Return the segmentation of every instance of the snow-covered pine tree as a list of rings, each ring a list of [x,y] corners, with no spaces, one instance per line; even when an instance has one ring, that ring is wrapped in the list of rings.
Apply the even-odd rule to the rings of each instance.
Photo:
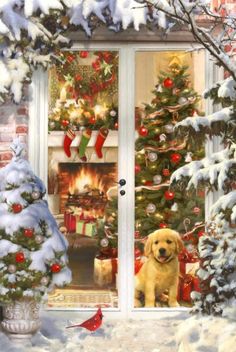
[[[208,191],[220,190],[223,195],[214,203],[210,211],[211,217],[206,225],[206,232],[205,236],[201,237],[199,243],[199,249],[201,264],[198,274],[201,281],[202,293],[193,292],[194,304],[195,302],[194,310],[209,314],[220,315],[232,314],[231,307],[235,310],[236,298],[236,191],[235,189],[236,171],[236,83],[230,76],[224,80],[216,84],[204,94],[205,98],[213,99],[213,103],[221,103],[223,109],[205,117],[189,117],[176,125],[177,131],[182,137],[188,135],[188,143],[196,145],[196,142],[215,136],[220,136],[222,145],[222,150],[207,156],[201,160],[197,161],[193,161],[179,169],[173,174],[171,180],[172,184],[177,185],[180,181],[186,183],[186,190],[196,189],[200,185],[204,185]]]
[[[28,162],[23,158],[24,150],[24,145],[16,138],[11,146],[14,156],[11,162],[5,167],[0,170],[0,301],[4,302],[22,298],[23,297],[32,297],[38,300],[55,285],[62,286],[69,283],[71,279],[71,273],[67,265],[67,258],[66,254],[67,242],[59,231],[56,222],[50,212],[47,203],[43,198],[45,192],[45,188],[42,182],[33,172]]]

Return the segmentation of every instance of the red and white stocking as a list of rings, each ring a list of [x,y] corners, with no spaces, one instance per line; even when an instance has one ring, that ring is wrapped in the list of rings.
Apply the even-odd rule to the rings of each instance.
[[[101,129],[100,127],[99,133],[98,133],[95,145],[95,150],[98,157],[98,158],[102,158],[103,157],[102,150],[103,145],[108,135],[109,131],[109,129],[102,127]]]
[[[64,150],[67,156],[70,157],[71,155],[70,146],[76,135],[75,134],[73,131],[74,130],[68,129],[65,136],[64,141]]]

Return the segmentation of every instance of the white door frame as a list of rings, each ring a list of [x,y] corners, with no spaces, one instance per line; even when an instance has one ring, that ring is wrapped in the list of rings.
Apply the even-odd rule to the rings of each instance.
[[[105,309],[105,316],[137,318],[159,318],[164,314],[171,317],[181,311],[188,311],[188,309],[183,307],[172,309],[174,308],[134,309],[133,307],[134,287],[133,283],[134,251],[134,183],[135,135],[134,131],[135,95],[135,51],[163,51],[190,50],[200,48],[199,44],[185,43],[117,43],[113,44],[107,43],[87,42],[83,44],[75,44],[71,50],[119,50],[119,172],[119,179],[124,178],[127,182],[125,187],[126,195],[119,198],[118,206],[119,210],[118,226],[119,236],[118,242],[119,260],[118,289],[119,305],[119,309]],[[48,136],[48,77],[47,72],[40,69],[34,73],[31,86],[32,92],[32,98],[29,109],[29,160],[35,173],[47,184],[48,166],[48,150],[47,146]],[[216,81],[222,78],[222,72],[217,69],[210,58],[206,51],[205,60],[205,81],[208,88]],[[208,142],[206,149],[208,153],[217,150],[219,142]],[[208,196],[206,200],[206,211],[213,202],[213,196]],[[206,105],[206,115],[213,112],[212,105],[209,101]],[[93,309],[80,309],[57,309],[53,310],[76,311],[90,311]]]

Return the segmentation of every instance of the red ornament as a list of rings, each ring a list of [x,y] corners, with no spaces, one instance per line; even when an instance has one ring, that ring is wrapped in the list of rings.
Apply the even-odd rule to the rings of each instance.
[[[138,164],[136,164],[135,167],[135,174],[138,174],[141,170],[141,166]]]
[[[20,213],[23,209],[22,205],[18,203],[13,203],[11,208],[13,212],[13,213],[17,214],[15,213]]]
[[[71,63],[75,60],[75,56],[73,55],[68,55],[67,58],[67,62]]]
[[[114,126],[116,130],[117,128],[118,130],[118,122],[115,122]]]
[[[23,263],[25,261],[25,257],[23,252],[17,252],[15,255],[15,259],[17,263]]]
[[[82,76],[80,74],[76,74],[75,77],[75,81],[81,81],[82,80]]]
[[[229,52],[233,49],[232,48],[231,44],[226,44],[224,47],[224,51],[227,52]]]
[[[182,157],[179,153],[173,153],[173,155],[172,153],[170,157],[171,161],[172,162],[176,164],[179,163]]]
[[[198,207],[194,207],[193,209],[193,213],[197,215],[200,213],[201,209]]]
[[[165,223],[160,223],[159,226],[161,228],[167,228],[169,226]]]
[[[135,253],[134,251],[135,258],[140,257],[142,253],[140,249],[139,248],[135,248]]]
[[[91,124],[95,124],[96,123],[96,119],[93,115],[89,120],[90,125]]]
[[[163,82],[163,86],[166,88],[172,88],[174,84],[174,83],[172,79],[168,77],[169,78],[166,78]]]
[[[87,51],[80,51],[79,55],[81,59],[82,58],[87,58],[89,54],[89,52]]]
[[[146,127],[142,126],[140,126],[139,131],[139,135],[143,137],[147,136],[148,134],[148,129]]]
[[[51,270],[53,273],[57,273],[61,271],[61,266],[59,264],[55,263],[51,265]]]
[[[205,235],[205,231],[201,230],[197,233],[199,238],[200,237],[201,237]]]
[[[103,54],[103,58],[106,63],[109,63],[111,61],[112,57],[110,52],[104,52]]]
[[[169,176],[170,174],[170,170],[168,169],[164,169],[163,168],[162,173],[164,176]]]
[[[69,121],[67,120],[62,120],[61,124],[63,127],[67,127],[69,125]]]
[[[168,191],[167,190],[164,194],[165,199],[168,200],[172,200],[173,199],[175,195],[174,192]]]
[[[24,228],[24,236],[28,238],[29,238],[33,237],[34,233],[34,229],[30,228],[26,228],[25,230]]]
[[[152,186],[153,184],[154,183],[150,180],[147,180],[145,183],[146,186]]]
[[[113,258],[117,258],[118,254],[118,249],[116,248],[111,248],[111,257]]]
[[[100,62],[101,61],[97,60],[96,61],[92,63],[92,66],[95,71],[99,71],[101,67],[100,66]]]
[[[134,266],[135,275],[138,273],[143,265],[144,264],[140,261],[142,260],[135,260],[135,268]]]
[[[140,232],[139,231],[135,231],[134,236],[135,236],[135,240],[136,239],[140,238]]]

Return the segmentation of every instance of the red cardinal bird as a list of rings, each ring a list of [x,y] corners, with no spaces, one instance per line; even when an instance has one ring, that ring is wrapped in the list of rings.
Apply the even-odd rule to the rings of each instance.
[[[102,322],[103,315],[101,309],[102,308],[98,308],[96,314],[89,319],[80,324],[77,324],[66,327],[66,328],[81,327],[85,328],[90,331],[95,331],[101,326]]]

